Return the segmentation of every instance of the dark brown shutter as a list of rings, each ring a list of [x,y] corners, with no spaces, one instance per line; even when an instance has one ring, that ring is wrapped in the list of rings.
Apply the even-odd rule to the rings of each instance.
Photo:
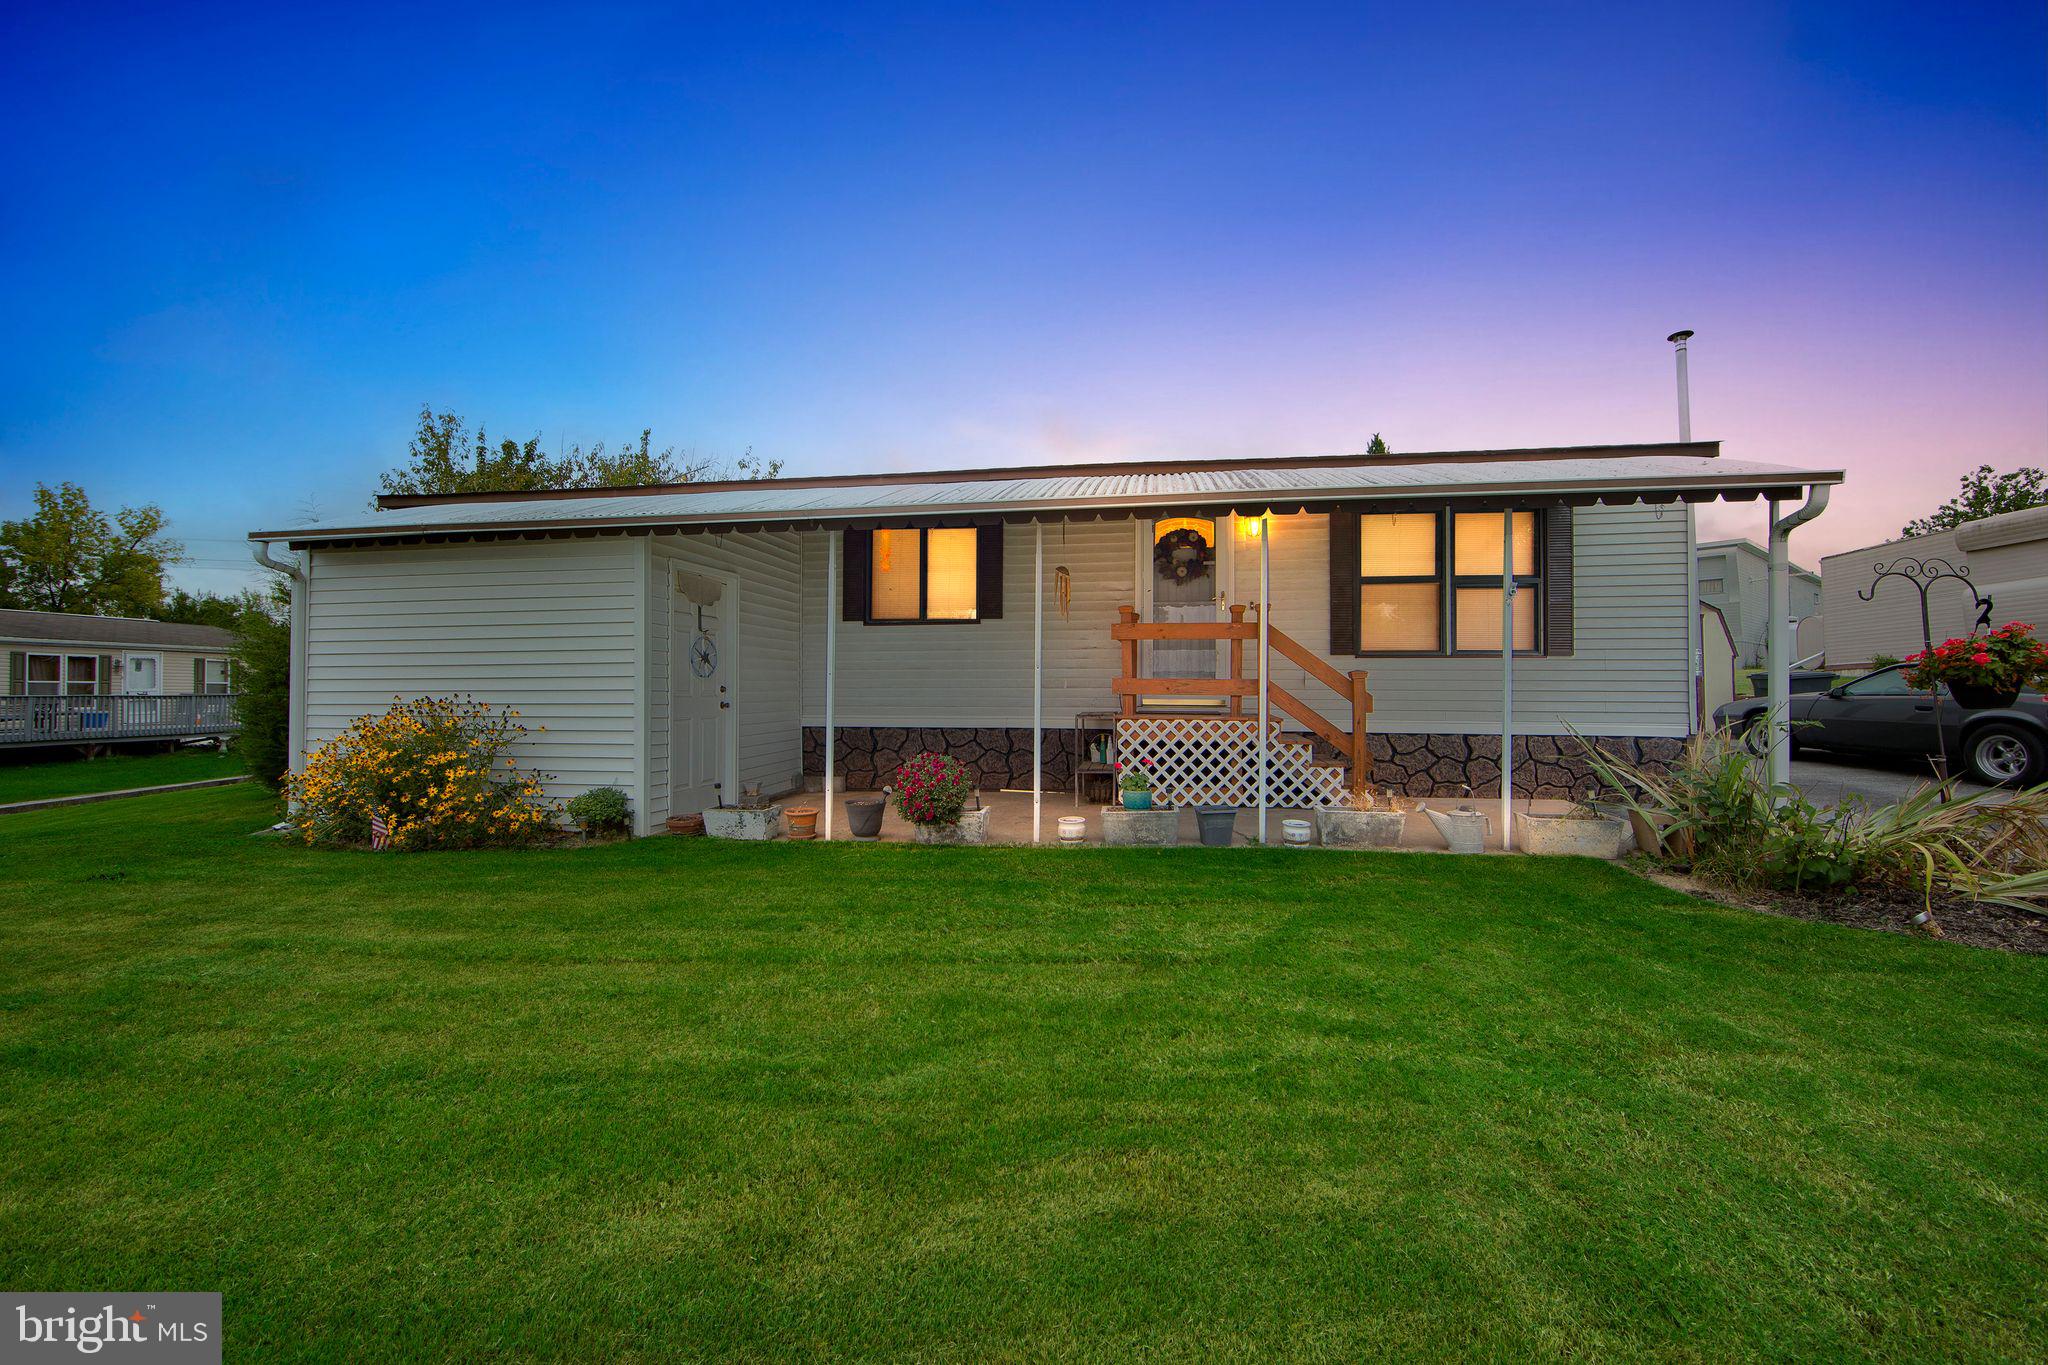
[[[977,527],[977,615],[980,620],[1000,619],[1003,615],[1003,578],[1005,526],[1001,523]]]
[[[196,657],[192,661],[192,693],[196,695],[205,693],[204,660]]]
[[[842,621],[863,622],[869,612],[872,548],[872,531],[848,529],[843,532],[842,593]]]
[[[8,655],[8,671],[6,691],[8,695],[21,695],[25,693],[27,677],[27,655],[25,651],[10,651]]]
[[[1360,605],[1360,516],[1355,508],[1337,508],[1329,514],[1329,654],[1333,656],[1356,655],[1359,651]]]
[[[94,683],[94,692],[101,694],[111,694],[114,690],[113,682],[116,662],[116,655],[99,655]]]
[[[1544,546],[1544,608],[1545,654],[1555,657],[1570,656],[1574,651],[1573,508],[1561,505],[1543,512]]]

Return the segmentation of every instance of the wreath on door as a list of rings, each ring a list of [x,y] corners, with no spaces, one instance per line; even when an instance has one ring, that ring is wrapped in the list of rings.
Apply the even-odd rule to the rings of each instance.
[[[1179,583],[1207,572],[1213,564],[1214,554],[1213,548],[1202,534],[1193,528],[1184,527],[1172,531],[1159,538],[1155,545],[1154,562],[1155,572],[1159,577]]]

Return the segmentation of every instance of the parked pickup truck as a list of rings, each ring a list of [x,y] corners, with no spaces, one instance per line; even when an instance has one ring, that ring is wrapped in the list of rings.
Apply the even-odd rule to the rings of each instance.
[[[1908,685],[1903,664],[1880,669],[1816,694],[1790,696],[1788,703],[1793,751],[1812,749],[1913,759],[1938,754],[1935,694]],[[2032,786],[2048,778],[2048,699],[2037,693],[2023,693],[2010,708],[1971,710],[1958,705],[1944,690],[1938,710],[1951,762],[1990,785]],[[1714,724],[1754,735],[1759,743],[1769,703],[1761,697],[1727,703],[1714,711]]]

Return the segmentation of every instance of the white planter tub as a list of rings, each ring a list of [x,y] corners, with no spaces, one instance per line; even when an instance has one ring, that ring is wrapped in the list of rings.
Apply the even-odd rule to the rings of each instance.
[[[774,839],[780,831],[781,813],[779,806],[762,808],[714,808],[703,811],[706,835],[714,838],[759,841]]]
[[[914,842],[938,845],[976,845],[985,843],[988,835],[989,811],[983,808],[964,812],[958,821],[938,824],[912,824]]]
[[[1179,811],[1174,809],[1131,810],[1116,806],[1102,808],[1100,819],[1104,844],[1108,846],[1172,846],[1178,842]]]
[[[1516,829],[1521,852],[1542,855],[1582,856],[1611,860],[1620,858],[1629,826],[1623,821],[1604,816],[1594,818],[1524,815],[1516,820]]]
[[[1362,810],[1343,808],[1324,808],[1317,811],[1315,817],[1319,840],[1325,847],[1348,848],[1382,848],[1399,846],[1405,827],[1406,813],[1389,809]]]

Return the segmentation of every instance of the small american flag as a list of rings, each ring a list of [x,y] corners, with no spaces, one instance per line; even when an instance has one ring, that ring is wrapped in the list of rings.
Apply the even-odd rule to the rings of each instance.
[[[380,814],[373,814],[370,821],[371,849],[376,850],[383,850],[389,847],[389,827],[385,818]]]

